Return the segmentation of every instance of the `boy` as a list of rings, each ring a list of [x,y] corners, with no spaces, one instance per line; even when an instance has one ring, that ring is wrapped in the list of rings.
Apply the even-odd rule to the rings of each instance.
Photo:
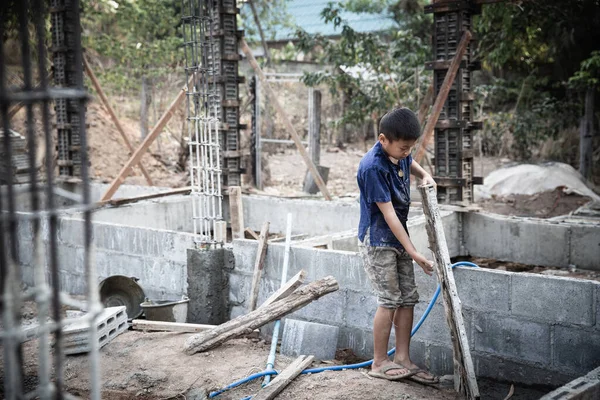
[[[359,248],[363,257],[365,270],[378,299],[378,307],[375,314],[373,331],[374,341],[374,358],[369,375],[383,379],[396,380],[407,378],[425,384],[437,383],[439,379],[411,362],[409,354],[410,334],[413,322],[413,311],[419,297],[416,289],[412,259],[429,275],[433,273],[433,263],[417,251],[408,236],[406,223],[410,204],[410,174],[420,177],[423,184],[435,184],[433,178],[416,162],[412,160],[411,151],[420,135],[420,124],[415,114],[407,108],[397,108],[385,115],[380,121],[378,141],[361,160],[357,174],[360,196]],[[392,323],[395,328],[396,350],[393,363],[387,356],[387,349]]]

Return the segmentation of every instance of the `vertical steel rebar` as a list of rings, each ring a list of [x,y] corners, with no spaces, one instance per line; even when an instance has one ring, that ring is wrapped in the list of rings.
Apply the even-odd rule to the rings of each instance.
[[[188,142],[190,154],[190,176],[192,191],[194,232],[197,236],[198,246],[216,246],[222,244],[215,239],[215,224],[222,219],[222,193],[221,186],[222,174],[220,162],[221,156],[219,137],[220,114],[219,110],[220,100],[217,93],[216,80],[215,36],[213,30],[215,8],[212,0],[202,1],[182,0],[182,12],[184,51],[186,62],[185,70],[187,79],[193,76],[192,84],[187,87],[187,100]]]
[[[0,283],[3,329],[0,334],[4,352],[4,395],[6,399],[40,398],[45,399],[63,399],[66,392],[63,379],[63,329],[67,322],[61,318],[61,299],[57,233],[59,213],[55,199],[54,158],[54,146],[65,149],[64,137],[59,134],[59,143],[54,143],[50,122],[50,102],[68,107],[70,117],[65,126],[65,120],[57,120],[57,129],[74,129],[76,139],[68,144],[71,160],[80,161],[81,189],[83,193],[84,226],[84,263],[88,284],[88,308],[93,317],[101,311],[94,267],[92,262],[91,205],[88,183],[87,146],[85,127],[85,103],[88,97],[83,84],[83,72],[80,21],[79,17],[80,5],[78,0],[51,0],[51,9],[46,9],[44,0],[23,0],[18,2],[0,2],[0,37],[7,37],[7,17],[14,11],[17,18],[18,39],[21,46],[21,60],[20,71],[24,74],[22,87],[8,87],[4,41],[0,42],[0,113],[3,132],[2,153],[5,157],[1,179],[6,184],[0,187]],[[33,299],[37,308],[38,368],[38,383],[34,389],[24,387],[24,366],[22,356],[22,342],[25,336],[21,324],[21,305],[24,299]],[[54,18],[59,12],[68,19],[69,26],[53,26],[53,38],[64,35],[61,40],[68,44],[68,56],[55,58],[64,72],[68,70],[68,85],[49,86],[46,59],[46,25],[49,10]],[[16,185],[14,178],[16,172],[12,142],[14,135],[10,128],[9,107],[18,103],[25,104],[28,185]],[[94,321],[90,316],[90,370],[91,398],[100,400],[100,386],[98,356],[98,339]],[[37,158],[40,138],[44,140],[46,182],[41,179]],[[28,252],[32,254],[30,266],[21,263],[20,256]],[[29,209],[23,210],[21,200],[26,194],[29,198]],[[22,292],[22,283],[34,287]],[[50,343],[51,334],[54,338],[53,358]],[[40,79],[40,84],[34,88],[33,79]],[[41,128],[35,128],[36,119],[41,121]],[[34,273],[26,273],[26,268],[32,269]],[[64,51],[53,46],[53,51]]]

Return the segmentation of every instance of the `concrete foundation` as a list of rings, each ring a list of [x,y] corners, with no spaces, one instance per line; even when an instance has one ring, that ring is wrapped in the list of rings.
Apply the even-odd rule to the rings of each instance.
[[[511,272],[457,268],[455,274],[476,371],[479,376],[527,384],[558,385],[577,378],[600,364],[600,282]],[[257,246],[254,240],[235,240],[232,249],[207,252],[196,251],[192,232],[190,196],[176,196],[99,210],[93,213],[94,263],[99,281],[111,275],[136,276],[148,297],[161,300],[190,296],[188,322],[216,324],[246,313]],[[338,330],[338,348],[351,348],[359,357],[372,357],[372,320],[377,306],[357,251],[358,202],[354,201],[334,202],[296,199],[292,200],[243,195],[245,226],[258,230],[264,221],[270,221],[272,233],[284,233],[287,213],[293,213],[293,234],[331,235],[327,250],[313,248],[306,244],[292,244],[288,277],[305,268],[308,281],[332,275],[338,280],[341,289],[292,314],[289,318],[335,326]],[[482,213],[460,213],[442,209],[445,233],[451,257],[472,255],[516,262],[559,267],[574,265],[580,268],[600,270],[600,224],[583,220],[578,223],[506,217]],[[59,218],[58,247],[61,287],[72,294],[84,294],[87,285],[83,268],[83,222],[79,214],[67,213]],[[452,351],[442,303],[439,299],[428,319],[414,337],[411,349],[414,360],[440,374],[452,373]],[[284,249],[283,243],[271,243],[268,248],[259,294],[259,304],[279,288]],[[19,252],[24,281],[33,286],[32,225],[23,218],[18,225]],[[410,236],[419,251],[429,255],[424,217],[415,208],[408,222]],[[421,299],[415,310],[415,321],[419,318],[436,288],[436,279],[427,276],[417,267],[415,271]],[[122,198],[165,190],[122,186]],[[49,228],[44,221],[42,231],[45,264],[48,259]],[[105,191],[105,185],[92,185],[93,196],[99,197]],[[29,210],[25,201],[18,206],[25,213]]]

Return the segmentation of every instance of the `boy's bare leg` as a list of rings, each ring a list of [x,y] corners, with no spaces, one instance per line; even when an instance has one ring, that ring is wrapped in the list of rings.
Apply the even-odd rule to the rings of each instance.
[[[394,362],[411,369],[419,367],[411,361],[409,352],[410,342],[410,335],[413,323],[414,309],[413,307],[400,307],[396,309],[394,316],[395,338],[396,346],[396,350],[394,358]],[[433,379],[434,376],[426,372],[421,372],[416,375],[424,379]]]
[[[384,366],[392,363],[387,354],[389,339],[392,325],[392,321],[396,310],[382,307],[378,307],[374,319],[373,333],[374,339],[374,358],[372,366],[372,370],[376,371],[380,370]],[[388,375],[404,375],[409,371],[405,368],[400,369],[392,369],[385,373]]]

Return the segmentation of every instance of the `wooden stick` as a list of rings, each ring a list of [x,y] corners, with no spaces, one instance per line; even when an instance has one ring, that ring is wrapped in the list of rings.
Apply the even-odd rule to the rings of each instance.
[[[280,115],[281,115],[287,129],[306,165],[310,171],[317,185],[327,201],[332,199],[324,182],[315,165],[310,158],[300,139],[287,114],[279,102],[253,55],[244,38],[240,38],[240,42],[242,50],[245,54],[250,64],[253,68],[258,76],[264,89]]]
[[[157,198],[169,196],[173,195],[188,194],[191,192],[191,187],[186,187],[163,192],[148,194],[134,197],[126,198],[113,199],[105,201],[98,202],[98,205],[107,205],[119,206],[121,205],[139,201],[144,200]]]
[[[83,62],[84,68],[101,100],[102,103],[109,114],[114,124],[132,155],[135,150],[125,133],[123,128],[108,100],[86,58],[83,56]],[[148,184],[153,187],[153,183],[149,174],[140,162],[136,165],[138,165]]]
[[[192,333],[205,331],[211,329],[215,328],[215,325],[202,324],[180,323],[171,322],[153,321],[136,319],[132,321],[132,330],[151,331],[159,331],[182,332],[192,332]]]
[[[186,354],[191,355],[198,352],[202,352],[213,348],[230,339],[240,336],[264,325],[270,322],[281,318],[303,307],[313,301],[327,294],[335,291],[339,289],[338,283],[331,275],[320,280],[313,282],[294,291],[290,296],[264,307],[262,307],[248,314],[240,316],[221,325],[211,330],[199,333],[188,338],[184,345],[184,350]]]
[[[300,270],[294,277],[289,280],[278,290],[269,297],[260,307],[265,307],[288,296],[292,293],[303,283],[306,273],[304,270]]]
[[[140,145],[113,181],[100,200],[103,201],[111,199],[114,194],[118,189],[130,172],[133,165],[137,164],[145,152],[158,136],[173,114],[175,109],[179,106],[186,96],[186,88],[184,87],[173,101],[152,130]],[[187,82],[187,86],[192,85],[194,77],[193,73]]]
[[[255,261],[253,279],[252,281],[251,294],[248,310],[250,312],[255,310],[256,308],[259,290],[263,267],[267,249],[267,241],[269,233],[269,222],[265,222],[262,227],[259,239],[258,247]]]
[[[431,139],[440,114],[445,103],[451,87],[454,81],[461,62],[472,36],[468,30],[464,32],[464,33],[456,51],[455,57],[453,59],[447,72],[444,80],[436,99],[423,133],[419,147],[414,158],[418,162],[420,163],[425,151],[427,144]]]
[[[314,356],[310,355],[310,356],[301,355],[296,359],[285,369],[272,380],[271,383],[261,389],[253,398],[255,400],[271,400],[276,398],[278,394],[298,376],[305,369],[313,362]]]
[[[429,240],[429,244],[434,256],[435,268],[443,296],[447,322],[450,328],[454,354],[455,391],[463,394],[469,399],[479,399],[479,393],[462,313],[462,308],[451,268],[451,263],[437,200],[435,188],[431,185],[420,186],[423,208],[427,223],[426,228]]]
[[[259,240],[259,235],[256,234],[252,229],[248,228],[246,228],[244,232],[248,234],[250,236],[256,240]]]
[[[418,113],[418,117],[420,125],[421,126],[425,123],[427,112],[429,109],[433,100],[434,93],[434,89],[433,82],[432,82],[429,87],[428,89],[425,97],[420,105]]]
[[[233,186],[229,188],[229,199],[230,217],[232,236],[233,239],[237,239],[244,238],[244,222],[241,186]]]

